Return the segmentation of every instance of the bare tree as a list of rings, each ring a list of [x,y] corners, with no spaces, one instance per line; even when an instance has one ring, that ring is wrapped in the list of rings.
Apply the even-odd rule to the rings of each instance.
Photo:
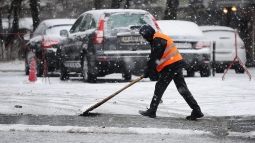
[[[0,7],[0,33],[3,33],[3,25],[2,25],[2,11]],[[0,34],[0,45],[3,39],[3,35],[2,34]],[[1,45],[0,46],[1,46]]]
[[[94,0],[95,2],[95,9],[101,9],[103,4],[103,1],[101,0]]]
[[[120,8],[120,2],[123,2],[123,0],[112,0],[111,7],[112,8]],[[126,0],[126,2],[124,6],[125,9],[128,9],[130,6],[130,0]]]
[[[119,8],[120,7],[119,0],[112,0],[111,7],[111,8],[115,9],[113,8]]]
[[[13,0],[11,4],[11,8],[10,6],[8,17],[8,18],[10,22],[12,11],[13,13],[13,22],[12,27],[9,31],[10,33],[18,33],[19,27],[19,16],[21,8],[21,4],[22,0]],[[14,37],[14,35],[12,34],[10,36],[9,34],[6,38],[6,42],[5,45],[7,46],[11,41]]]
[[[177,13],[179,5],[179,0],[167,0],[165,12],[164,18],[162,19],[169,20],[173,20],[177,19]]]
[[[38,26],[40,22],[39,14],[40,12],[40,0],[30,0],[30,5],[31,13],[33,21],[33,30],[35,30]]]

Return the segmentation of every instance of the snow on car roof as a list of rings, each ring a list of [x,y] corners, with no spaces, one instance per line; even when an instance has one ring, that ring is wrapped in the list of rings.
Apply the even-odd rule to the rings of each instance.
[[[199,27],[203,32],[208,31],[234,31],[234,29],[230,27],[224,26],[219,26],[210,25],[206,26],[199,26]]]
[[[191,36],[204,37],[203,33],[200,29],[196,23],[188,21],[176,20],[158,20],[157,22],[159,26],[163,33],[169,36]]]
[[[64,25],[68,24],[72,24],[77,20],[75,19],[48,19],[41,22],[44,23],[47,27],[55,25],[60,25],[64,24]]]
[[[90,10],[83,13],[82,15],[88,13],[93,13],[93,14],[97,20],[98,22],[99,20],[101,15],[105,13],[109,13],[122,12],[127,12],[142,13],[150,13],[144,10],[136,9],[101,9],[99,10]]]

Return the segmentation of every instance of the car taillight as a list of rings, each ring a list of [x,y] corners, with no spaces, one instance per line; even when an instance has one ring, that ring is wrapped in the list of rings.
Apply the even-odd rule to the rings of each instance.
[[[101,61],[108,61],[110,59],[106,57],[99,57],[98,60]]]
[[[155,18],[151,15],[150,15],[152,19],[152,20],[154,23],[158,31],[158,32],[162,32],[158,24],[157,23]]]
[[[240,45],[239,48],[241,49],[245,49],[245,46],[244,45]]]
[[[196,45],[196,49],[205,48],[210,48],[211,44],[211,42],[209,41],[199,41]]]
[[[44,39],[43,37],[42,42],[42,47],[45,48],[52,48],[52,45],[57,44],[59,44],[59,40],[51,39]]]
[[[104,34],[103,29],[104,31],[104,19],[105,15],[103,14],[100,19],[99,26],[95,33],[94,42],[94,44],[102,44],[104,41],[104,37],[103,39]]]

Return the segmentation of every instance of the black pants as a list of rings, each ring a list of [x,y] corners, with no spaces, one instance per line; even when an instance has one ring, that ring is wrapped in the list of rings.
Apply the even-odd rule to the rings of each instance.
[[[182,68],[173,70],[168,68],[164,69],[159,73],[159,78],[155,86],[154,95],[151,102],[150,107],[151,108],[156,110],[162,97],[166,89],[172,80],[173,80],[179,93],[180,93],[192,110],[193,109],[200,108],[196,101],[189,90],[184,79]]]

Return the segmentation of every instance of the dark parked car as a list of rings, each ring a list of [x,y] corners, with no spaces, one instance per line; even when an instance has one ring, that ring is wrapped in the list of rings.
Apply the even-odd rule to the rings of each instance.
[[[83,80],[93,83],[97,81],[97,77],[104,76],[113,73],[122,73],[124,80],[130,80],[132,74],[137,75],[141,75],[149,54],[150,52],[150,45],[142,37],[139,33],[139,28],[144,24],[151,24],[157,31],[160,30],[153,16],[148,12],[143,10],[125,9],[107,9],[105,10],[91,10],[80,15],[70,30],[69,34],[61,47],[61,60],[60,68],[61,74],[60,79],[63,80],[67,79],[71,76],[79,76],[83,78]]]
[[[46,61],[46,66],[48,69],[48,71],[54,71],[59,69],[59,61],[57,55],[57,49],[58,49],[62,39],[65,39],[59,34],[63,34],[59,32],[63,29],[69,30],[74,22],[75,22],[75,19],[48,19],[50,20],[45,20],[41,22],[32,35],[32,39],[27,39],[27,38],[24,40],[30,40],[26,43],[29,48],[26,49],[25,70],[26,75],[30,74],[29,73],[31,59],[35,57],[36,61],[37,76],[40,77],[43,75],[44,67],[44,61]],[[43,60],[43,53],[45,56],[45,60]]]

